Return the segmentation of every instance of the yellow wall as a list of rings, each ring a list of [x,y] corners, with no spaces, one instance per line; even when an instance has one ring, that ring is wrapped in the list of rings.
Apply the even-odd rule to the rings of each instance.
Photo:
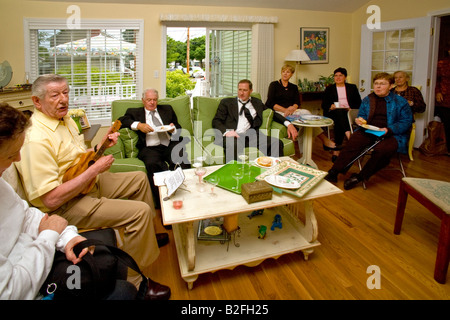
[[[23,17],[42,18],[66,18],[70,16],[66,12],[68,5],[75,4],[81,8],[81,18],[114,19],[144,19],[145,28],[144,63],[144,86],[160,87],[160,80],[153,77],[155,69],[161,71],[161,26],[159,19],[159,13],[245,15],[258,16],[277,16],[280,22],[275,25],[275,75],[278,80],[285,55],[299,46],[300,36],[300,27],[304,26],[313,27],[330,27],[330,64],[301,65],[299,69],[299,78],[307,77],[313,79],[318,79],[319,75],[329,75],[337,66],[344,66],[349,67],[350,61],[349,51],[351,47],[352,19],[352,14],[289,10],[242,8],[150,5],[73,3],[16,0],[0,0],[1,5],[0,16],[0,29],[9,31],[2,34],[2,43],[0,47],[0,61],[8,60],[12,66],[14,74],[10,85],[23,83],[25,77],[23,27]]]
[[[14,0],[0,0],[0,30],[4,30],[1,37],[0,54],[0,61],[8,60],[12,67],[14,74],[10,86],[17,84],[24,83],[25,77],[23,22],[23,17],[38,18],[69,18],[66,10],[69,5],[76,4],[81,8],[81,18],[114,19],[143,19],[145,24],[144,65],[144,87],[152,86],[160,89],[160,80],[153,77],[155,69],[161,71],[161,25],[159,21],[159,13],[194,14],[214,14],[264,16],[277,16],[279,21],[275,26],[275,79],[279,78],[280,69],[288,52],[300,45],[300,27],[330,27],[330,64],[310,64],[302,65],[298,68],[300,80],[305,77],[316,81],[320,75],[330,75],[335,68],[342,66],[348,69],[350,82],[358,81],[359,73],[360,29],[369,16],[366,12],[367,5],[360,8],[353,13],[337,13],[310,11],[252,8],[211,7],[122,4],[102,4],[67,2],[57,2]],[[381,21],[387,21],[425,16],[429,12],[449,8],[448,0],[409,1],[405,0],[374,0],[367,3],[379,5],[381,9]]]

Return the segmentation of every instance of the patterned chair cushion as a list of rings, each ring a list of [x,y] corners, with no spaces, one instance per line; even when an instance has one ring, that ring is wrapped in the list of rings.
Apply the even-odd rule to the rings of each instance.
[[[450,182],[428,179],[404,177],[403,181],[418,191],[448,214],[450,214]]]

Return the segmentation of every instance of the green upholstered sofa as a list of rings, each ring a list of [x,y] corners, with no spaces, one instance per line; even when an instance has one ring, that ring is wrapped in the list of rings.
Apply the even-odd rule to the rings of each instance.
[[[195,158],[201,156],[206,156],[206,161],[209,165],[218,164],[223,164],[225,160],[223,148],[214,144],[214,135],[212,127],[212,120],[222,98],[196,97],[181,96],[176,98],[159,99],[159,104],[167,104],[171,105],[177,115],[178,121],[182,127],[181,136],[190,138],[190,142],[186,146],[189,160],[193,163]],[[104,154],[113,154],[116,160],[110,170],[116,172],[137,170],[146,171],[143,162],[137,158],[138,151],[136,147],[137,139],[137,135],[133,130],[127,129],[120,129],[120,138],[116,146],[108,149]],[[262,129],[266,134],[275,135],[283,141],[284,145],[284,155],[289,156],[295,154],[294,142],[287,138],[287,132],[286,127],[272,120],[273,114],[273,110],[266,110],[263,115],[264,117]],[[129,107],[143,107],[141,100],[117,100],[112,102],[112,120],[114,121],[124,114]],[[248,148],[247,152],[252,160],[261,154],[254,148]],[[255,93],[251,95],[259,98],[259,94]]]

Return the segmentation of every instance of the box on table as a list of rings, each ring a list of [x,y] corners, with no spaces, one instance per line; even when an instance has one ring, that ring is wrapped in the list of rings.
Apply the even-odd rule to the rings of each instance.
[[[265,181],[256,181],[256,182],[241,184],[241,193],[244,198],[249,204],[260,201],[268,200],[272,199],[272,195],[273,191],[272,187]]]

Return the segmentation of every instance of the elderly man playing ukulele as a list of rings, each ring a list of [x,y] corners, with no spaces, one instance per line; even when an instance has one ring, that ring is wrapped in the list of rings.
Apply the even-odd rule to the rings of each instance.
[[[167,234],[156,235],[153,223],[155,212],[152,195],[146,174],[142,172],[112,173],[108,171],[114,160],[111,155],[100,157],[88,166],[82,163],[84,159],[83,155],[93,150],[86,150],[83,137],[79,135],[75,122],[68,116],[69,88],[68,81],[63,77],[51,74],[38,77],[32,87],[32,98],[35,108],[31,119],[32,127],[28,130],[22,152],[22,159],[16,165],[22,179],[29,202],[42,211],[51,214],[58,214],[80,229],[121,228],[124,232],[123,250],[132,256],[143,271],[157,259],[159,252],[159,247],[168,241]],[[170,288],[149,279],[148,299],[168,299],[170,295]],[[110,129],[100,145],[94,147],[94,153],[116,144],[119,134]],[[139,275],[130,273],[127,280],[138,285],[141,279]],[[71,176],[66,174],[77,166],[86,168]]]

